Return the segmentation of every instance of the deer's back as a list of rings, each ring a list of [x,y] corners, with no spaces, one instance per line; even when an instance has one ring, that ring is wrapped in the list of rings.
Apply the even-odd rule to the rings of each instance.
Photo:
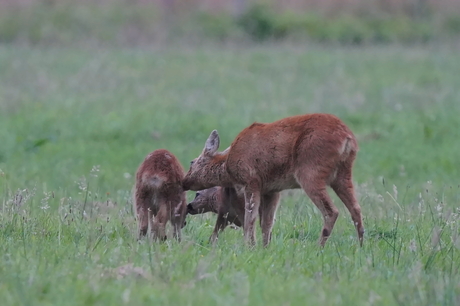
[[[356,151],[358,149],[355,137],[349,128],[338,117],[328,114],[309,114],[285,118],[271,123],[255,123],[243,130],[236,138],[232,144],[227,161],[227,169],[237,182],[245,182],[252,177],[256,177],[266,182],[271,182],[275,185],[280,184],[280,186],[273,186],[269,189],[279,189],[298,188],[294,175],[295,169],[313,159],[317,159],[321,162],[333,164],[339,161],[344,150],[344,146],[349,142],[347,149]]]

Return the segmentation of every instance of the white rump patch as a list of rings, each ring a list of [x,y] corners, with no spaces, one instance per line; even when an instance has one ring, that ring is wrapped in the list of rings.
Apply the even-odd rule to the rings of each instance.
[[[353,139],[349,136],[343,141],[342,145],[339,149],[339,154],[342,158],[342,160],[345,160],[348,156],[351,150],[351,139]]]
[[[165,178],[156,174],[152,176],[148,173],[146,173],[142,176],[142,180],[143,184],[147,185],[156,189],[160,188],[163,184],[165,182]]]

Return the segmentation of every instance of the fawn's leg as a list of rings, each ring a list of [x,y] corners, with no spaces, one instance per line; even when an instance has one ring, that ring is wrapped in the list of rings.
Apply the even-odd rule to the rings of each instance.
[[[146,235],[148,231],[149,221],[149,211],[152,203],[152,199],[153,193],[151,190],[141,188],[136,186],[134,201],[134,206],[137,218],[138,228],[138,239]]]
[[[185,221],[186,213],[186,202],[185,198],[175,206],[171,211],[171,217],[173,228],[173,236],[174,236],[176,240],[181,241],[181,230],[184,225]]]
[[[154,241],[155,240],[159,239],[158,240],[162,241],[166,240],[166,224],[169,218],[170,214],[170,206],[169,208],[170,203],[166,201],[162,200],[160,200],[158,204],[158,211],[154,218],[153,219],[152,232]]]
[[[213,245],[216,241],[217,241],[219,233],[223,231],[226,227],[228,224],[227,218],[226,218],[224,213],[219,212],[216,222],[214,230],[209,240]]]

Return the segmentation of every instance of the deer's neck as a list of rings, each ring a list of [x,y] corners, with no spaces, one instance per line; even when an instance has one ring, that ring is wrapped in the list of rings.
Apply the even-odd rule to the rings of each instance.
[[[210,178],[212,181],[218,183],[215,185],[219,186],[228,187],[233,187],[233,183],[227,171],[227,158],[228,154],[227,152],[223,152],[214,156],[213,160],[210,166],[211,167],[210,175],[211,173]]]

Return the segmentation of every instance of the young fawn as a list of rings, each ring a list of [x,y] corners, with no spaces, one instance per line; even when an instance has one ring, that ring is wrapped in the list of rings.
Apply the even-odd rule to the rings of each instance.
[[[177,158],[167,150],[160,149],[148,154],[137,170],[134,194],[134,208],[137,214],[139,237],[147,235],[149,224],[154,239],[165,240],[166,236],[165,226],[169,220],[173,226],[173,235],[179,241],[181,237],[181,229],[184,225],[186,214],[186,201],[185,192],[182,186],[182,181],[184,177],[184,170]]]
[[[302,188],[323,215],[323,227],[319,241],[320,245],[324,246],[333,229],[338,216],[338,212],[327,192],[326,187],[330,185],[349,211],[357,231],[360,244],[362,245],[364,232],[360,206],[356,199],[352,178],[352,168],[358,149],[357,141],[351,130],[337,117],[329,114],[308,114],[289,117],[270,123],[254,123],[240,132],[229,148],[222,152],[217,152],[220,140],[216,129],[211,133],[200,156],[193,160],[183,182],[184,190],[201,190],[215,186],[232,187],[243,190],[245,200],[244,233],[245,241],[251,246],[255,245],[255,221],[259,213],[261,198],[272,195],[285,189]],[[261,225],[273,218],[273,211],[268,211],[261,207]],[[263,243],[265,247],[270,241],[271,227],[263,228]]]
[[[223,187],[217,186],[207,189],[198,191],[196,194],[195,199],[187,205],[187,213],[193,215],[211,212],[218,214],[216,224],[213,232],[209,240],[213,243],[218,239],[219,232],[223,231],[227,226],[227,225],[232,223],[239,227],[244,224],[245,208],[245,202],[244,193],[239,193],[232,187]],[[262,198],[261,203],[262,208],[260,211],[266,210],[270,211],[270,216],[273,217],[263,224],[261,222],[261,227],[266,228],[264,232],[271,232],[274,220],[274,214],[278,205],[280,194],[276,192],[273,194]],[[262,221],[262,216],[259,220]]]

